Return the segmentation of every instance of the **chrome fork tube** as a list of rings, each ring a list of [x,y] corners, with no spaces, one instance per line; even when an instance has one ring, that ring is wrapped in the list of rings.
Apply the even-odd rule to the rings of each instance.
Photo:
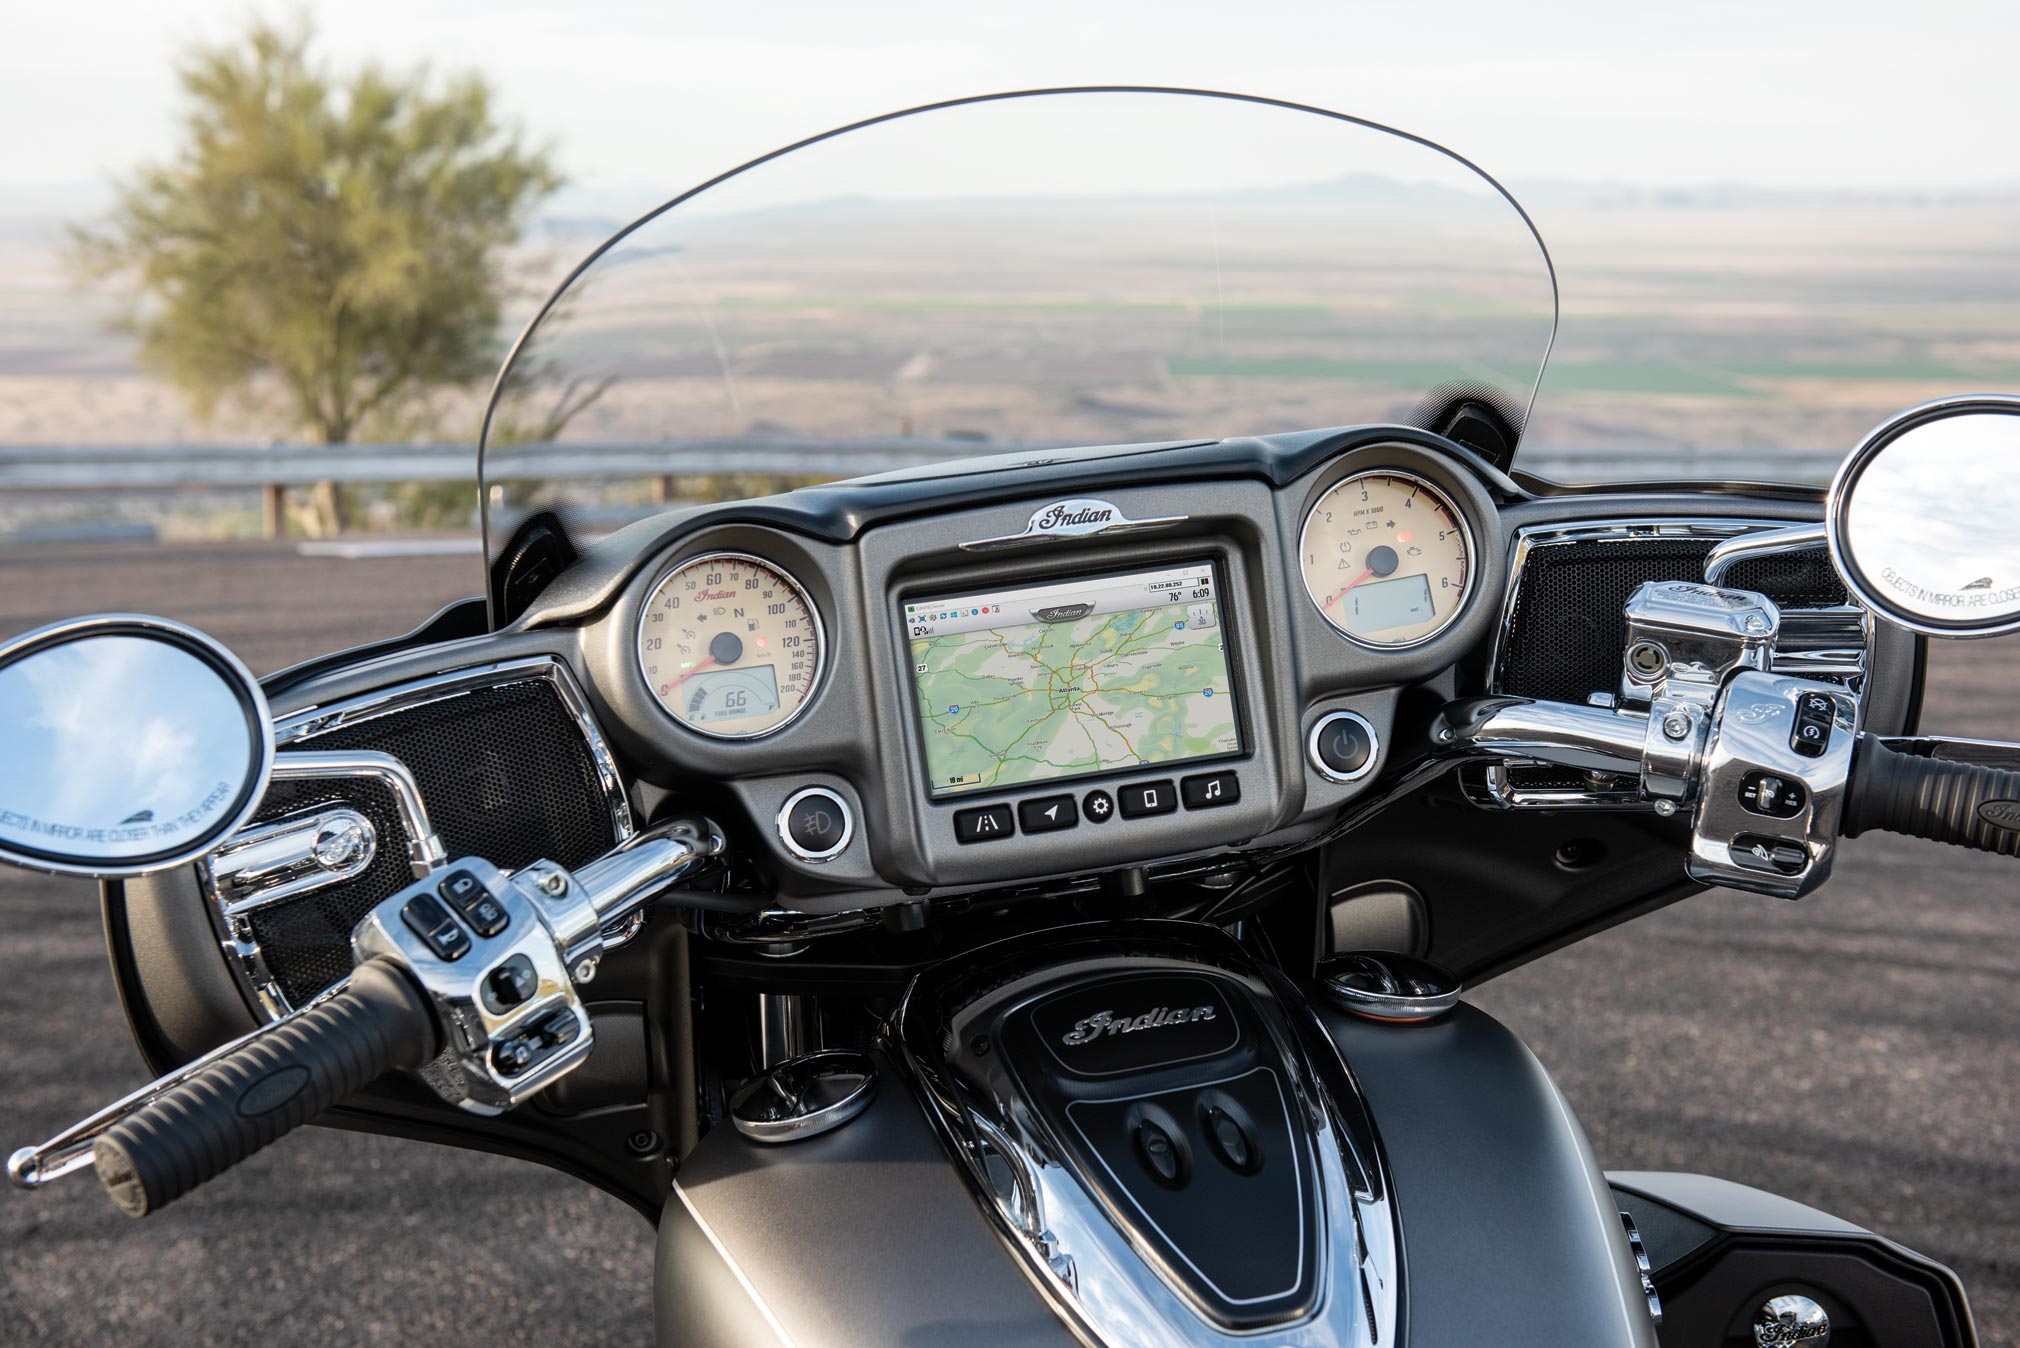
[[[762,1068],[768,1069],[792,1058],[816,1051],[821,1047],[818,1026],[818,1005],[815,999],[806,995],[763,993],[758,999],[759,1048]]]

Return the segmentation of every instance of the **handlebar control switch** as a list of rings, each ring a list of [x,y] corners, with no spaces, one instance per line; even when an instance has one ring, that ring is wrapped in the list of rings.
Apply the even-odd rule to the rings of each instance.
[[[1828,750],[1836,715],[1836,702],[1828,695],[1818,691],[1799,696],[1794,722],[1790,734],[1790,746],[1796,753],[1809,758],[1819,758]]]
[[[1751,771],[1742,776],[1738,797],[1740,805],[1749,812],[1775,819],[1788,819],[1798,817],[1807,803],[1807,795],[1801,782],[1764,771]]]
[[[1701,882],[1796,898],[1820,886],[1829,875],[1850,775],[1858,713],[1856,696],[1839,687],[1748,668],[1730,677],[1716,702],[1701,763],[1687,872]]]
[[[423,1074],[434,1091],[468,1111],[489,1115],[511,1108],[578,1065],[591,1050],[589,1027],[571,971],[581,959],[598,953],[573,933],[572,884],[551,895],[540,883],[546,873],[532,867],[511,877],[479,858],[466,858],[380,903],[355,929],[352,940],[358,961],[387,957],[405,969],[430,999],[451,1051],[431,1063]]]

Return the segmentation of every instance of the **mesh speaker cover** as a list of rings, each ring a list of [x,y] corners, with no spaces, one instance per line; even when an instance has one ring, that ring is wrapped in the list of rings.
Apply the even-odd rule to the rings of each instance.
[[[1643,582],[1702,578],[1704,559],[1718,540],[1679,538],[1618,539],[1542,544],[1528,552],[1500,657],[1496,686],[1505,694],[1581,704],[1591,692],[1615,689],[1625,642],[1624,600]],[[1726,587],[1757,590],[1788,609],[1819,608],[1850,602],[1822,547],[1743,560],[1727,572]]]
[[[449,856],[478,855],[508,870],[545,858],[573,868],[599,856],[616,844],[616,833],[590,748],[550,681],[528,678],[473,690],[291,741],[288,747],[309,750],[373,750],[397,757],[411,771]],[[325,802],[347,803],[371,819],[381,843],[371,866],[350,881],[254,911],[249,922],[273,979],[291,1005],[298,1005],[351,970],[350,932],[369,909],[411,882],[403,833],[389,790],[375,781],[348,779],[273,783],[252,823],[257,824]]]

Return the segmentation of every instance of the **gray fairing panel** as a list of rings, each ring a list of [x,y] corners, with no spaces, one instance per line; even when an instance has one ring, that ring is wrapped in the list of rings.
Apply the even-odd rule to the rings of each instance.
[[[1403,1342],[1411,1348],[1450,1348],[1491,1343],[1497,1348],[1561,1348],[1568,1343],[1656,1348],[1657,1340],[1616,1207],[1579,1124],[1543,1066],[1511,1032],[1485,1013],[1463,1003],[1448,1017],[1427,1025],[1375,1025],[1320,1006],[1323,1020],[1364,1091],[1384,1148],[1403,1235]]]
[[[661,1222],[655,1276],[656,1342],[693,1348],[783,1344],[799,1348],[911,1348],[947,1344],[970,1348],[1069,1348],[1076,1343],[994,1236],[897,1075],[886,1062],[877,1098],[863,1114],[836,1132],[796,1143],[767,1147],[749,1142],[725,1124],[711,1132],[684,1163]]]
[[[706,1138],[685,1165],[661,1223],[655,1293],[658,1342],[686,1347],[786,1343],[802,1348],[953,1344],[965,1348],[1062,1348],[1075,1342],[999,1244],[908,1093],[887,1069],[879,1097],[865,1114],[834,1134],[780,1147],[757,1147],[723,1126]],[[1322,1016],[1368,1098],[1384,1147],[1404,1236],[1404,1348],[1560,1348],[1571,1341],[1594,1348],[1657,1348],[1614,1202],[1579,1126],[1541,1064],[1513,1034],[1484,1013],[1463,1004],[1447,1020],[1427,1026],[1378,1026],[1322,1010]]]

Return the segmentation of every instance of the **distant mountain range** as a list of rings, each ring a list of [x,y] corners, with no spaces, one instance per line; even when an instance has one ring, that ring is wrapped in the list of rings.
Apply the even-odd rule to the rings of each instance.
[[[1762,209],[1959,209],[2020,207],[2020,176],[1979,185],[1944,188],[1782,188],[1735,182],[1663,186],[1616,181],[1561,178],[1511,178],[1507,186],[1526,206],[1628,212],[1690,212]],[[115,196],[107,184],[84,182],[0,188],[0,245],[51,244],[61,237],[63,226],[99,218],[111,205]],[[669,193],[639,183],[563,188],[535,220],[533,232],[537,239],[554,242],[601,238],[665,200]],[[1443,185],[1364,174],[1354,174],[1257,192],[1256,200],[1319,203],[1350,198],[1382,207],[1451,199],[1461,194]]]

